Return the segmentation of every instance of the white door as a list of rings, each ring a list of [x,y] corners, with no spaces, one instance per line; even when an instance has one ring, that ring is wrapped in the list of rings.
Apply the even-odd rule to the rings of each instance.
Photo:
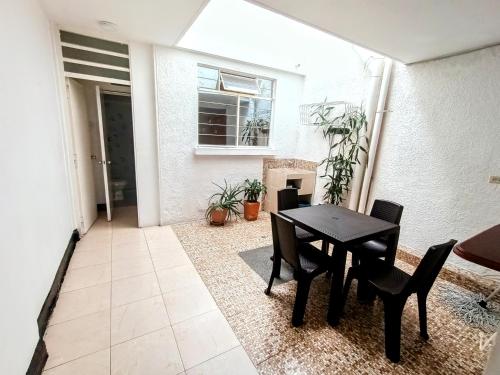
[[[67,78],[66,83],[71,120],[71,124],[74,158],[74,163],[76,171],[77,185],[80,213],[80,234],[85,234],[93,224],[97,217],[97,208],[93,170],[93,164],[91,158],[91,145],[90,126],[84,88],[82,85],[73,79]]]
[[[106,128],[104,125],[104,109],[102,105],[103,102],[101,90],[99,86],[96,86],[96,93],[97,111],[99,130],[100,137],[101,155],[101,161],[103,173],[105,195],[107,215],[107,220],[111,221],[112,217],[113,201],[112,197],[111,180],[110,170],[111,166],[111,162],[107,146],[107,135]]]

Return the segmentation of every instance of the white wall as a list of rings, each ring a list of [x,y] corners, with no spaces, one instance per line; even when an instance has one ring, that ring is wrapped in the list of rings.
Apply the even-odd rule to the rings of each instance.
[[[201,218],[207,205],[207,199],[215,190],[211,182],[222,183],[225,177],[229,182],[241,182],[246,178],[262,178],[262,156],[201,156],[193,154],[197,143],[197,102],[197,64],[202,63],[242,72],[269,77],[277,80],[274,111],[272,144],[281,157],[290,157],[294,155],[296,139],[296,130],[299,120],[298,108],[300,103],[303,85],[303,77],[299,75],[242,63],[226,59],[174,49],[156,46],[156,71],[159,141],[161,219],[163,224]]]
[[[180,41],[179,46],[218,55],[293,72],[302,73],[305,77],[303,91],[300,104],[308,104],[322,102],[326,99],[330,101],[345,101],[358,105],[365,103],[372,94],[373,66],[380,62],[373,58],[379,55],[328,34],[247,2],[228,0],[212,0]],[[319,162],[328,154],[328,145],[317,126],[297,126],[295,157],[302,159]],[[314,199],[315,203],[322,202],[324,181],[318,177]],[[224,17],[224,22],[219,22],[220,15],[227,15],[231,17]],[[323,167],[319,167],[318,176],[323,172]],[[229,34],[228,30],[239,30]],[[254,20],[258,20],[257,28]]]
[[[500,175],[500,153],[499,149],[500,133],[500,46],[437,61],[407,66],[395,64],[388,100],[388,112],[385,117],[370,199],[381,198],[394,200],[405,206],[402,221],[400,243],[423,253],[430,245],[454,238],[460,241],[500,221],[500,186],[488,183],[489,175]],[[458,257],[452,255],[451,262],[484,272],[464,261],[460,263]]]
[[[59,111],[55,74],[55,65],[48,22],[35,0],[21,1],[1,1],[0,6],[0,40],[2,67],[0,74],[1,89],[0,94],[0,169],[1,175],[0,198],[0,294],[3,300],[0,321],[1,342],[0,359],[0,374],[21,374],[26,372],[38,340],[38,333],[36,320],[50,287],[74,227],[63,150],[61,119]]]
[[[157,125],[156,118],[153,46],[140,43],[129,43],[131,74],[132,100],[134,131],[134,141],[138,203],[138,210],[139,226],[151,226],[160,224],[158,165]]]

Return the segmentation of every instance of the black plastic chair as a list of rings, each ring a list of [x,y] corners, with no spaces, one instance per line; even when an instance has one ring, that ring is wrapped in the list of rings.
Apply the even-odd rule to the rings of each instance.
[[[379,259],[369,263],[363,263],[359,266],[351,267],[348,272],[343,294],[345,303],[353,277],[366,280],[369,285],[382,300],[384,305],[385,345],[386,356],[394,362],[398,362],[400,358],[401,319],[404,307],[409,296],[413,293],[417,293],[421,337],[426,340],[429,338],[427,330],[427,311],[426,302],[428,293],[456,242],[456,240],[451,240],[446,243],[430,247],[414,272],[411,276],[405,272]]]
[[[296,188],[285,188],[277,192],[278,198],[277,202],[278,204],[278,211],[299,208],[298,192]],[[316,241],[320,239],[319,237],[309,232],[298,227],[296,227],[296,235],[299,241],[304,242],[312,242]]]
[[[293,269],[298,283],[292,317],[292,323],[295,327],[299,326],[303,323],[304,315],[311,283],[314,278],[322,273],[326,272],[330,264],[330,257],[316,248],[312,244],[297,241],[295,224],[287,219],[277,214],[271,213],[271,217],[274,255],[273,256],[273,268],[267,289],[265,290],[265,294],[269,295],[275,277],[279,277],[281,262],[283,258]]]
[[[388,263],[393,264],[395,259],[397,247],[397,241],[390,241],[389,236],[385,236],[380,238],[362,243],[363,244],[356,245],[351,249],[352,253],[352,265],[357,266],[360,262],[360,258],[367,257],[379,258],[383,257],[387,259]],[[375,200],[370,213],[370,216],[399,225],[404,207],[397,203],[385,200],[379,200]]]

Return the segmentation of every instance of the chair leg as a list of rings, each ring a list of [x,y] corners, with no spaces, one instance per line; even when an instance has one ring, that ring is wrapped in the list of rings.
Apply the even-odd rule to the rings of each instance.
[[[358,277],[357,294],[357,298],[359,302],[366,304],[373,303],[376,297],[375,291],[369,284],[367,278]],[[370,258],[363,258],[357,257],[357,261],[361,269],[364,267],[369,267],[369,262]],[[363,273],[361,271],[361,276]]]
[[[360,264],[360,260],[359,255],[358,255],[354,253],[352,253],[351,262],[351,263],[353,267],[361,265]]]
[[[424,340],[428,340],[429,336],[427,330],[427,314],[426,303],[427,295],[417,293],[418,305],[419,316],[420,330],[420,335]]]
[[[406,301],[403,301],[399,299],[392,299],[388,300],[384,300],[384,314],[385,336],[385,350],[387,358],[394,362],[399,362],[400,358],[400,349],[401,327],[401,321],[404,305]]]
[[[272,271],[267,289],[265,290],[265,294],[268,295],[270,294],[271,288],[275,277],[280,277],[281,263],[281,258],[277,257],[278,256],[273,256],[273,266]]]
[[[292,326],[297,327],[303,324],[303,322],[307,301],[311,283],[312,280],[307,277],[300,275],[297,286],[297,291],[293,310],[292,319]]]
[[[322,249],[320,250],[326,254],[328,254],[329,248],[329,243],[325,240],[323,240],[322,243]]]
[[[274,272],[274,270],[271,274],[270,279],[268,285],[268,286],[265,291],[265,294],[268,295],[270,294],[272,285],[275,277]]]

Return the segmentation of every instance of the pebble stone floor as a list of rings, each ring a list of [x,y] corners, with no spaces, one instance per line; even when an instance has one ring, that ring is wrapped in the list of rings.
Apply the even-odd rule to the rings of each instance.
[[[245,374],[257,374],[256,369],[187,256],[172,229],[168,227],[137,228],[135,208],[115,208],[115,216],[111,224],[100,218],[86,235],[78,242],[63,283],[59,297],[44,337],[49,355],[43,375],[92,375]]]
[[[428,298],[428,327],[430,338],[426,343],[419,336],[416,296],[410,297],[404,311],[402,326],[401,362],[393,365],[384,355],[383,305],[377,300],[373,305],[359,305],[355,298],[355,282],[352,287],[341,324],[334,329],[326,323],[326,316],[329,286],[326,277],[319,276],[312,285],[304,325],[298,328],[291,327],[291,313],[296,283],[289,282],[273,287],[271,297],[263,293],[267,283],[243,262],[238,253],[244,251],[270,245],[272,241],[269,216],[263,212],[257,222],[240,221],[221,227],[212,227],[201,221],[174,225],[173,229],[190,259],[252,362],[261,374],[481,374],[487,360],[487,352],[480,350],[479,345],[481,331],[470,327],[454,316],[438,297],[436,284],[444,285],[449,282],[439,277]],[[397,266],[411,273],[415,267],[397,259]]]

